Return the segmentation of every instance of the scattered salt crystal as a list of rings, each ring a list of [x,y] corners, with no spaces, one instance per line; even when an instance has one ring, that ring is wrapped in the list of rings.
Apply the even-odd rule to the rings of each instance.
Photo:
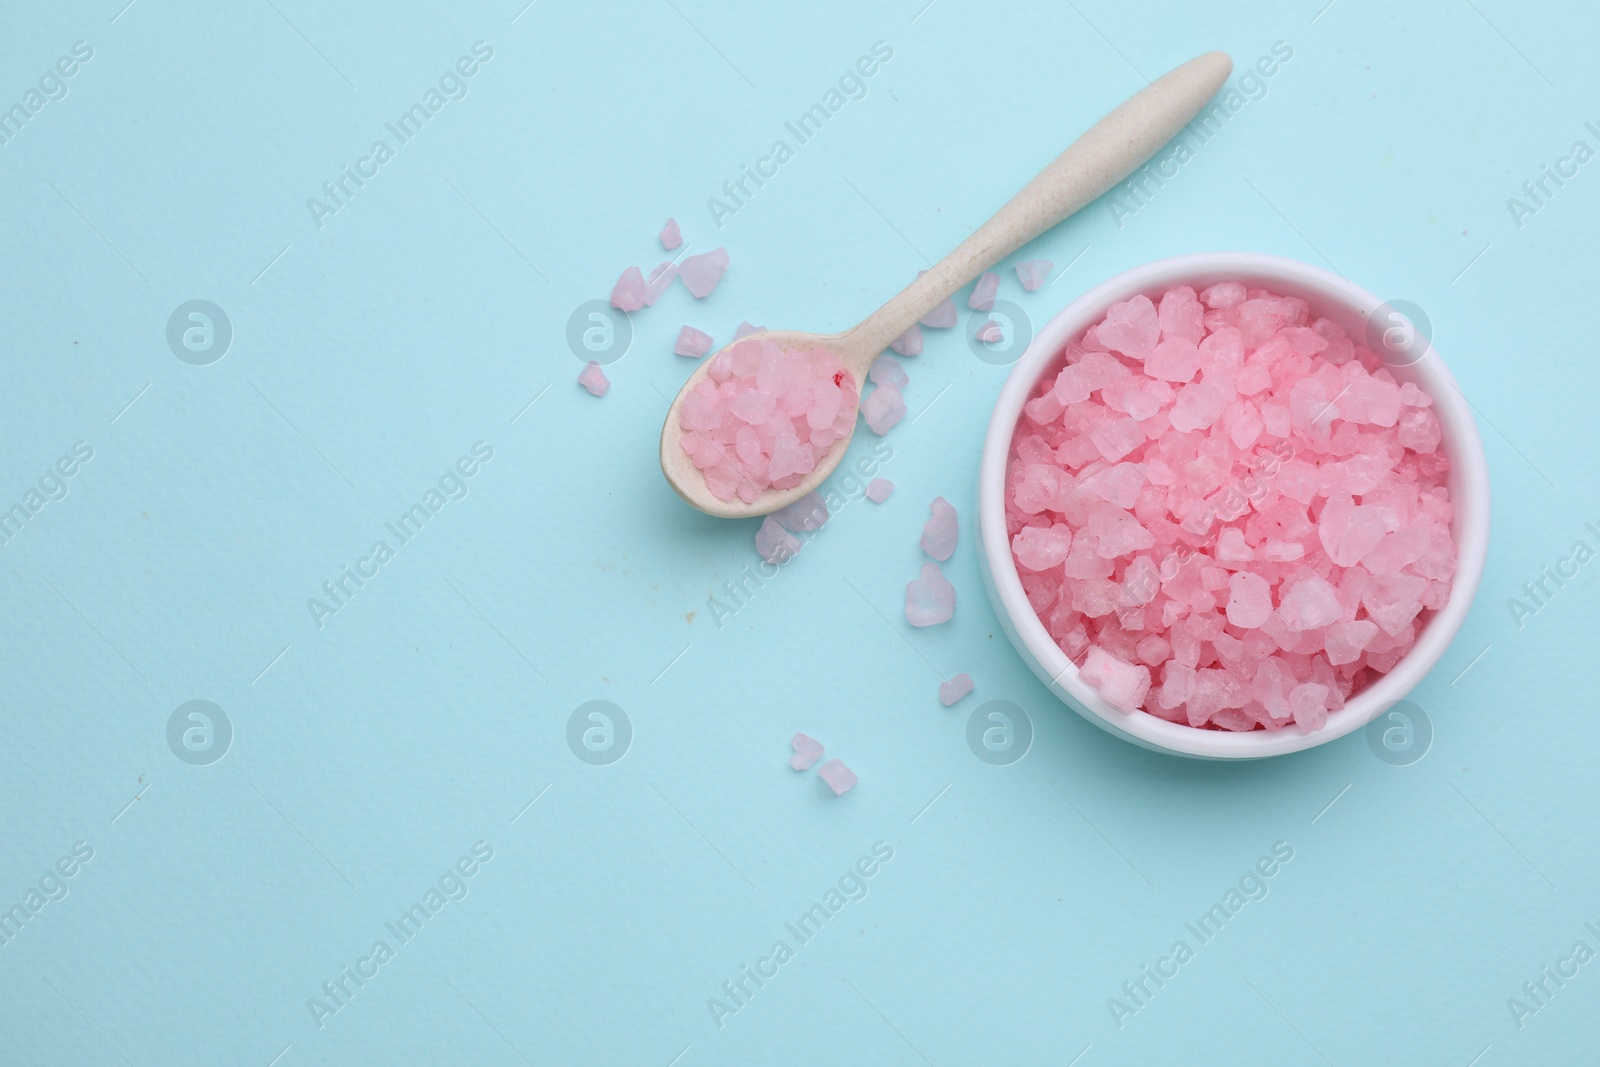
[[[1148,671],[1137,707],[1172,722],[1213,730],[1319,729],[1354,695],[1407,656],[1430,614],[1447,604],[1457,561],[1443,437],[1431,396],[1411,382],[1397,383],[1379,358],[1298,299],[1225,281],[1196,292],[1182,286],[1119,303],[1072,341],[1037,381],[1015,430],[1005,496],[1006,530],[1023,590],[1057,645],[1089,676],[1133,684],[1132,668]]]
[[[644,306],[646,293],[645,281],[641,271],[636,265],[626,268],[615,284],[609,300],[613,306],[627,312],[637,311]]]
[[[579,384],[596,397],[603,397],[609,389],[610,383],[599,364],[591,361],[587,363],[579,375],[577,380]]]
[[[957,544],[959,529],[958,512],[942,497],[935,497],[930,506],[931,516],[925,524],[919,546],[929,555],[942,562],[950,558]]]
[[[875,384],[888,384],[897,389],[903,389],[910,381],[901,363],[886,354],[880,354],[869,367],[868,377]]]
[[[831,758],[819,768],[818,774],[836,795],[842,795],[853,787],[859,781],[858,776],[838,758]]]
[[[791,746],[794,753],[789,760],[789,764],[793,769],[803,771],[809,769],[824,752],[824,746],[819,742],[803,733],[798,732],[791,738]]]
[[[680,330],[674,349],[676,355],[698,358],[705,355],[712,345],[712,338],[707,334],[691,326],[683,325]]]
[[[675,218],[669,217],[660,232],[659,238],[664,250],[674,250],[681,246],[682,240],[679,226]]]
[[[865,495],[875,503],[880,504],[887,500],[894,490],[894,482],[881,478],[874,478],[868,484]]]
[[[947,328],[955,326],[958,320],[958,312],[952,299],[945,299],[919,321],[921,325],[936,328]]]
[[[891,383],[886,382],[877,385],[861,404],[861,411],[869,427],[875,433],[881,436],[885,434],[903,418],[907,410],[902,395]]]
[[[895,352],[903,356],[916,356],[923,350],[923,339],[920,326],[913,324],[906,332],[892,342],[891,347]]]
[[[1015,270],[1020,283],[1025,291],[1032,292],[1040,288],[1048,278],[1049,273],[1053,266],[1053,262],[1045,259],[1039,259],[1019,262],[1015,266]]]
[[[1000,281],[999,276],[991,272],[985,271],[976,282],[968,301],[969,309],[987,312],[993,309]]]
[[[753,325],[746,320],[741,322],[734,335],[734,340],[736,341],[748,336],[766,331],[766,327]]]
[[[907,584],[906,591],[906,619],[912,626],[921,627],[948,622],[953,615],[955,604],[955,592],[953,587],[943,575],[936,563],[929,562],[923,565],[920,578]]]
[[[966,695],[973,691],[974,686],[970,677],[964,673],[959,673],[940,684],[939,695],[942,704],[947,707],[954,705]]]
[[[670,286],[673,280],[677,277],[679,267],[667,260],[654,268],[646,281],[643,296],[643,302],[645,306],[653,306]]]
[[[793,503],[771,513],[771,517],[785,529],[795,533],[819,531],[832,515],[822,495],[816,491],[811,491]]]
[[[975,334],[975,339],[983,343],[1001,343],[1004,339],[1004,331],[1002,326],[995,320],[991,318],[978,328]]]
[[[1151,687],[1151,676],[1148,667],[1129,663],[1097,646],[1089,648],[1081,670],[1081,677],[1088,684],[1097,689],[1107,702],[1125,712],[1138,710]]]
[[[688,290],[698,299],[703,299],[711,294],[719,284],[729,265],[729,257],[725,248],[718,248],[710,252],[684,258],[679,269],[679,276]]]
[[[764,518],[755,538],[757,551],[766,562],[773,564],[782,564],[793,558],[803,547],[803,543],[775,520],[773,516],[769,515]]]

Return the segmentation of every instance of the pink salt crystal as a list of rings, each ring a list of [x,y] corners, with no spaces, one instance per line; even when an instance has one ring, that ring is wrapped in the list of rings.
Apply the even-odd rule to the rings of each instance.
[[[674,349],[676,355],[698,358],[704,355],[712,346],[712,338],[707,334],[691,326],[683,325],[680,330]]]
[[[678,269],[676,265],[668,261],[660,264],[653,269],[646,282],[643,295],[643,302],[645,306],[653,306],[670,286],[672,281],[677,277]]]
[[[1197,344],[1184,338],[1170,338],[1160,341],[1145,360],[1145,372],[1155,379],[1171,382],[1187,382],[1193,379],[1200,367],[1200,357]]]
[[[1315,575],[1300,578],[1282,594],[1279,610],[1285,624],[1291,629],[1298,631],[1320,629],[1338,620],[1343,611],[1335,589],[1325,580]]]
[[[919,321],[921,325],[936,328],[947,328],[955,326],[958,320],[958,312],[952,299],[945,299]]]
[[[1012,538],[1012,549],[1014,557],[1020,568],[1026,571],[1046,571],[1060,566],[1066,560],[1072,544],[1072,532],[1069,526],[1059,523],[1048,527],[1026,526]]]
[[[684,258],[679,269],[679,276],[688,290],[698,299],[704,299],[715,290],[725,273],[729,264],[729,257],[725,248],[718,248],[710,252]]]
[[[1216,546],[1215,555],[1218,560],[1233,562],[1246,562],[1254,559],[1254,552],[1246,541],[1243,531],[1234,527],[1224,527],[1219,533]]]
[[[868,374],[870,380],[875,384],[888,384],[897,389],[902,389],[908,384],[909,378],[901,364],[896,360],[886,354],[880,354],[870,366]]]
[[[925,524],[919,546],[929,555],[942,562],[948,560],[953,553],[957,543],[959,532],[958,512],[942,497],[936,497],[930,505],[931,516]]]
[[[999,275],[986,271],[979,278],[967,303],[970,309],[987,312],[993,309],[1000,281]]]
[[[1228,622],[1242,629],[1255,629],[1263,625],[1271,616],[1274,610],[1270,584],[1257,574],[1242,570],[1229,579],[1229,596],[1226,608]]]
[[[1403,446],[1418,453],[1432,453],[1438,446],[1443,435],[1437,418],[1432,411],[1424,407],[1408,407],[1399,418],[1398,442]]]
[[[643,275],[638,267],[632,266],[626,268],[615,284],[609,300],[613,306],[627,312],[637,311],[645,305],[646,287]]]
[[[1162,337],[1187,340],[1197,344],[1204,339],[1203,308],[1193,289],[1187,286],[1180,286],[1163,294],[1158,310]]]
[[[803,547],[803,543],[796,537],[777,522],[773,516],[769,515],[764,518],[755,538],[757,551],[765,561],[771,564],[782,564],[793,558]]]
[[[1231,399],[1226,391],[1208,381],[1202,381],[1182,386],[1168,415],[1173,429],[1183,432],[1208,428],[1219,418]]]
[[[1421,610],[1421,597],[1426,590],[1427,582],[1424,578],[1398,573],[1396,574],[1374,574],[1366,584],[1361,595],[1361,602],[1372,621],[1391,635],[1402,633]]]
[[[770,517],[785,529],[795,533],[819,531],[832,515],[820,492],[813,491],[806,494],[793,503],[771,513]]]
[[[1305,683],[1295,687],[1289,694],[1289,702],[1296,724],[1302,729],[1309,732],[1321,729],[1327,722],[1329,687],[1316,683]]]
[[[959,673],[940,684],[939,691],[940,701],[946,707],[952,706],[974,689],[973,682],[967,674]]]
[[[740,340],[753,334],[766,332],[766,327],[753,325],[746,320],[741,322],[734,335],[734,340]]]
[[[1146,477],[1138,464],[1123,462],[1108,467],[1079,481],[1077,487],[1084,492],[1115,504],[1120,508],[1133,509],[1141,488],[1146,484]]]
[[[887,500],[894,490],[894,482],[881,478],[874,478],[868,484],[865,495],[875,503],[880,504]]]
[[[1355,506],[1349,496],[1337,496],[1329,499],[1322,511],[1318,524],[1319,540],[1331,560],[1337,565],[1343,567],[1353,566],[1380,543],[1389,531],[1388,524],[1393,512],[1374,506]]]
[[[1335,623],[1327,627],[1324,638],[1325,649],[1329,663],[1335,666],[1356,662],[1380,627],[1367,619]]]
[[[664,250],[674,250],[681,246],[682,240],[679,226],[674,217],[669,217],[660,232],[659,238]]]
[[[1104,700],[1123,711],[1130,712],[1137,710],[1144,700],[1151,686],[1150,672],[1147,666],[1131,664],[1096,646],[1091,646],[1079,673],[1085,683],[1097,689]]]
[[[1040,288],[1048,278],[1049,273],[1053,266],[1052,260],[1038,259],[1019,262],[1015,266],[1015,270],[1020,283],[1025,291],[1032,292]]]
[[[955,590],[942,573],[936,563],[923,563],[920,578],[907,584],[905,613],[908,623],[916,627],[924,627],[950,621],[955,607]]]
[[[1107,313],[1106,318],[1094,331],[1094,338],[1107,348],[1142,362],[1152,353],[1161,337],[1157,308],[1149,298],[1141,294],[1126,301],[1112,304]]]
[[[1001,343],[1004,339],[1004,331],[1002,326],[995,320],[991,318],[982,325],[975,333],[975,339],[983,343]]]
[[[577,380],[579,384],[596,397],[603,397],[609,389],[610,383],[599,364],[591,361],[587,363],[579,375]]]
[[[902,356],[916,356],[923,350],[923,339],[920,326],[914,324],[903,334],[891,343],[891,349]]]
[[[899,390],[889,383],[885,382],[877,385],[861,404],[861,411],[869,427],[872,431],[880,436],[884,435],[903,418],[906,412],[906,406]]]
[[[1247,294],[1246,287],[1239,282],[1219,282],[1202,291],[1199,295],[1203,303],[1209,308],[1233,308],[1244,302]]]
[[[801,771],[809,769],[824,752],[824,746],[819,742],[803,733],[798,732],[791,738],[791,746],[794,753],[789,760],[789,764],[793,769]]]
[[[838,758],[831,758],[819,768],[818,774],[836,795],[842,795],[858,783],[858,776],[852,771]]]

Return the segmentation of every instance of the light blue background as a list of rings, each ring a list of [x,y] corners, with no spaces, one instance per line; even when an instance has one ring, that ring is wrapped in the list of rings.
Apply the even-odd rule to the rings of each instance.
[[[1600,965],[1592,962],[1519,1030],[1505,1002],[1599,923],[1594,563],[1518,628],[1505,603],[1597,521],[1593,301],[1600,162],[1591,162],[1519,229],[1505,203],[1600,119],[1595,16],[1576,4],[1247,2],[1221,14],[1190,3],[724,5],[706,0],[425,4],[107,1],[0,9],[0,103],[9,106],[80,39],[95,55],[0,153],[4,224],[0,501],[14,503],[79,439],[95,456],[1,553],[0,906],[17,901],[80,839],[95,856],[0,954],[0,1062],[66,1064],[628,1063],[1571,1064],[1593,1062]],[[1421,763],[1387,766],[1358,734],[1306,754],[1243,767],[1180,762],[1115,741],[1051,699],[1010,649],[981,590],[972,517],[981,433],[1006,371],[973,358],[958,331],[930,331],[884,471],[899,487],[886,506],[854,501],[734,618],[716,626],[707,600],[755,559],[752,524],[712,521],[685,507],[661,480],[654,449],[666,403],[690,368],[670,347],[684,321],[726,340],[739,322],[831,330],[853,323],[959,240],[1091,122],[1161,71],[1214,47],[1246,67],[1280,40],[1294,56],[1170,184],[1119,228],[1102,201],[1023,251],[1072,268],[1037,294],[1002,287],[1039,324],[1086,286],[1153,257],[1225,247],[1294,255],[1427,310],[1437,343],[1478,412],[1494,482],[1495,528],[1478,604],[1445,660],[1414,694],[1437,734]],[[679,287],[644,313],[603,402],[579,389],[565,322],[631,264],[652,267],[669,214],[697,252],[725,244],[733,267],[704,304]],[[704,204],[880,39],[894,59],[719,232]],[[480,39],[495,55],[439,115],[319,230],[304,204]],[[305,604],[481,439],[495,458],[321,630]],[[495,858],[321,1030],[306,1005],[480,839]],[[706,1005],[879,840],[894,850],[868,887],[719,1030]],[[1106,1005],[1280,840],[1295,859],[1120,1030]],[[953,623],[912,632],[900,611],[928,501],[938,494],[963,512]],[[225,359],[199,368],[174,358],[163,333],[173,308],[198,297],[224,307],[236,333]],[[1026,708],[1037,735],[1024,760],[994,768],[967,750],[967,715],[995,697]],[[190,767],[167,748],[167,717],[191,698],[224,707],[236,736],[220,763]],[[632,750],[610,767],[580,763],[564,739],[573,708],[611,699],[632,719]],[[862,775],[844,799],[784,765],[793,731],[811,733]],[[936,684],[958,670],[976,679],[976,694],[946,711]]]

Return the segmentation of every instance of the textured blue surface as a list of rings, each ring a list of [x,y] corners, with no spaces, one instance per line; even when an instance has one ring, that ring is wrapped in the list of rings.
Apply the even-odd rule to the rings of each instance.
[[[414,4],[105,0],[0,11],[0,106],[21,105],[0,148],[5,215],[0,505],[24,505],[0,552],[6,609],[0,616],[0,907],[20,904],[0,945],[0,1062],[66,1064],[624,1063],[1569,1064],[1592,1062],[1600,963],[1577,964],[1600,946],[1593,700],[1597,563],[1566,562],[1576,540],[1599,549],[1592,318],[1600,177],[1594,13],[1575,4],[1248,2],[1222,14],[1182,4],[821,3],[777,8],[691,1]],[[1484,589],[1456,645],[1413,697],[1434,731],[1421,761],[1384,763],[1361,734],[1301,756],[1241,767],[1184,763],[1113,740],[1049,698],[1008,647],[982,592],[970,522],[981,433],[1006,369],[973,358],[958,331],[930,331],[880,471],[899,485],[885,506],[850,497],[799,557],[726,614],[710,601],[755,564],[751,524],[707,520],[669,492],[654,458],[665,403],[689,369],[670,347],[684,321],[726,340],[739,322],[828,330],[851,324],[957,242],[1079,132],[1157,73],[1212,47],[1235,56],[1238,112],[1143,203],[1101,201],[1022,252],[1071,266],[1037,294],[1001,289],[1038,323],[1096,280],[1164,254],[1228,247],[1297,256],[1427,310],[1438,346],[1479,413],[1497,496]],[[651,267],[669,214],[697,253],[725,244],[734,264],[713,298],[697,304],[680,286],[640,315],[602,402],[579,390],[566,323],[631,263]],[[948,571],[961,602],[951,625],[912,632],[899,611],[928,502],[938,494],[969,518]],[[1021,761],[995,767],[968,750],[968,716],[991,698],[1024,708],[1035,736]],[[176,357],[167,320],[193,299],[222,308],[232,343],[206,366]],[[842,800],[784,765],[793,731],[814,735],[862,776]],[[786,129],[878,43],[893,52],[805,145]],[[621,707],[607,765],[579,760],[567,722],[594,699]],[[782,138],[793,157],[718,225],[706,202]],[[1240,882],[1255,895],[1205,941],[1188,928]],[[306,605],[349,566],[370,575],[320,621]],[[358,165],[371,175],[318,219],[306,201]],[[386,126],[439,87],[439,109],[403,143]],[[440,508],[406,541],[386,527],[433,491]],[[978,692],[946,711],[935,687],[960,670]],[[1184,941],[1177,977],[1126,993]],[[816,903],[830,916],[814,936],[789,928]],[[1546,565],[1578,576],[1527,598]],[[211,740],[182,704],[210,701]],[[1528,195],[1544,164],[1573,175]],[[1272,77],[1242,78],[1278,46]],[[390,929],[417,904],[420,933]]]

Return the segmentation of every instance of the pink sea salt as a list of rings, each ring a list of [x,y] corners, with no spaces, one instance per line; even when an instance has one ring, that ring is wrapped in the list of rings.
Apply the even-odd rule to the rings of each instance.
[[[769,515],[764,517],[762,523],[755,536],[755,544],[759,555],[768,563],[780,565],[787,562],[804,547],[803,543],[773,517]]]
[[[820,348],[805,350],[783,348],[771,340],[745,339],[719,352],[708,365],[707,375],[690,390],[680,409],[681,447],[703,474],[711,493],[719,499],[753,502],[764,489],[798,486],[837,441],[851,433],[857,409],[857,383],[835,356]]]
[[[888,380],[877,385],[861,404],[861,411],[870,429],[880,436],[885,434],[905,416],[907,409],[900,391]]]
[[[1013,437],[1006,489],[1007,532],[1023,591],[1051,636],[1108,703],[1193,727],[1218,730],[1317,729],[1409,652],[1426,621],[1448,601],[1456,560],[1442,431],[1430,397],[1412,382],[1400,382],[1379,357],[1300,299],[1222,281],[1197,291],[1186,285],[1120,302],[1068,344],[1032,390]]]
[[[886,354],[880,354],[869,367],[868,377],[875,384],[887,384],[897,389],[903,389],[910,381],[901,363]]]
[[[991,318],[984,323],[975,333],[975,339],[984,343],[998,343],[1004,340],[1004,331],[1002,326],[995,320]]]
[[[678,274],[678,267],[669,261],[665,261],[654,268],[646,280],[643,296],[644,306],[653,306],[670,286]]]
[[[718,248],[710,252],[685,258],[680,265],[678,274],[687,289],[698,299],[703,299],[711,294],[723,278],[729,264],[729,257],[725,248]]]
[[[1015,270],[1020,283],[1025,291],[1032,292],[1040,288],[1048,278],[1049,273],[1053,266],[1052,260],[1038,259],[1019,262],[1015,266]]]
[[[663,248],[670,251],[679,248],[682,243],[680,228],[675,218],[669,217],[660,232],[659,238]]]
[[[636,311],[644,306],[647,290],[645,280],[640,269],[634,265],[626,268],[615,284],[609,300],[613,306],[628,312]]]
[[[874,478],[868,484],[865,495],[875,503],[880,504],[887,500],[893,492],[895,487],[892,481],[881,478]]]
[[[959,673],[940,684],[939,691],[940,702],[947,707],[952,706],[973,690],[974,686],[971,678],[966,673]]]
[[[859,780],[857,775],[838,758],[831,758],[819,768],[818,774],[836,796],[841,795],[850,790]]]
[[[802,771],[809,769],[824,752],[824,745],[803,733],[797,732],[791,739],[791,747],[794,753],[788,761],[791,768]]]
[[[945,299],[919,321],[920,325],[935,328],[947,328],[955,326],[958,320],[958,311],[952,299]]]
[[[920,541],[920,546],[928,555],[941,562],[948,560],[954,552],[959,534],[959,518],[956,509],[942,497],[936,497],[930,505],[931,517],[926,521]]]
[[[591,361],[587,363],[577,378],[578,383],[594,396],[599,397],[605,396],[610,387],[610,383],[599,364]]]
[[[713,341],[709,335],[691,326],[683,325],[680,330],[674,349],[676,355],[698,358],[704,356],[711,348]]]
[[[969,308],[980,311],[988,312],[993,309],[1000,281],[1000,277],[994,273],[985,271],[979,278],[968,301]]]
[[[750,335],[766,331],[766,327],[753,325],[749,321],[743,320],[735,331],[734,336],[734,340],[740,340]]]
[[[919,325],[913,324],[906,332],[892,342],[891,347],[895,352],[903,356],[916,356],[923,350],[923,337]]]
[[[920,578],[907,584],[905,613],[908,622],[914,627],[922,627],[944,623],[952,618],[955,605],[955,592],[953,587],[943,575],[936,563],[929,562],[923,565]]]

